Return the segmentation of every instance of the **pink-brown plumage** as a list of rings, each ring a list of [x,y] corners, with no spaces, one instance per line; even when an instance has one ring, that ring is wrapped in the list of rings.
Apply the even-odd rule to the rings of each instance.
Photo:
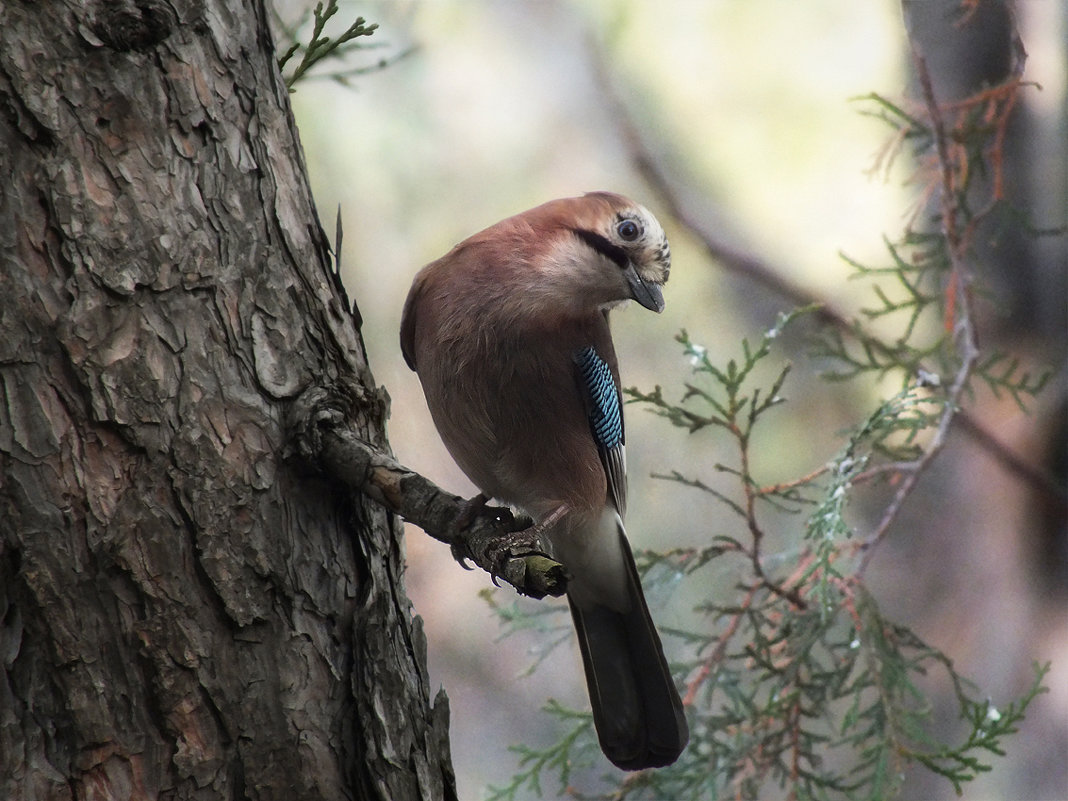
[[[544,527],[556,555],[570,571],[569,596],[582,651],[599,736],[606,754],[620,767],[634,769],[673,762],[688,738],[680,703],[643,598],[621,523],[625,510],[625,472],[622,443],[600,442],[591,430],[591,395],[576,369],[578,354],[589,348],[610,372],[615,404],[620,403],[618,367],[608,325],[608,310],[631,298],[658,312],[664,306],[659,287],[668,277],[670,253],[661,227],[648,211],[619,195],[596,193],[551,202],[505,220],[465,240],[417,274],[404,308],[400,342],[406,362],[418,373],[433,419],[450,453],[483,494],[519,508]]]

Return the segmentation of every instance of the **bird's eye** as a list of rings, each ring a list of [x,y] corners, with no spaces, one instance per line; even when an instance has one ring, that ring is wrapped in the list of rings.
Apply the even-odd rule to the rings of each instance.
[[[638,223],[632,220],[624,220],[617,225],[616,231],[620,238],[627,242],[632,242],[638,239],[642,232],[642,230]]]

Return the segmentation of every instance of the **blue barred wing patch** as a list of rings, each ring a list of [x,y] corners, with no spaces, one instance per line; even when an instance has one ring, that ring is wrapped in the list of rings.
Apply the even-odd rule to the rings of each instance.
[[[607,364],[596,352],[593,347],[587,347],[576,353],[574,358],[589,401],[589,414],[591,429],[599,448],[609,451],[622,445],[623,439],[622,413],[619,395],[610,369]]]

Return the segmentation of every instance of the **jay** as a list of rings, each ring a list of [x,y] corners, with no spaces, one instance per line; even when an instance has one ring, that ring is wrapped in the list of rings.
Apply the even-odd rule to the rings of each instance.
[[[432,418],[450,454],[482,493],[529,515],[569,574],[568,599],[577,635],[600,746],[610,761],[626,771],[674,763],[689,739],[682,706],[644,597],[623,524],[626,507],[624,436],[619,374],[608,322],[608,310],[630,299],[658,313],[665,307],[661,287],[670,273],[670,247],[660,223],[643,207],[616,193],[597,192],[553,201],[504,220],[462,242],[417,273],[403,309],[400,337],[404,359],[419,377]]]

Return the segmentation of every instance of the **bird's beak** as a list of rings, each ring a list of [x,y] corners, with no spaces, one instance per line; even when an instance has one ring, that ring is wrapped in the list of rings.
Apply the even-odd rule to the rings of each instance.
[[[630,289],[632,298],[646,308],[658,313],[663,311],[665,303],[660,285],[642,279],[632,263],[624,272],[625,277]]]

